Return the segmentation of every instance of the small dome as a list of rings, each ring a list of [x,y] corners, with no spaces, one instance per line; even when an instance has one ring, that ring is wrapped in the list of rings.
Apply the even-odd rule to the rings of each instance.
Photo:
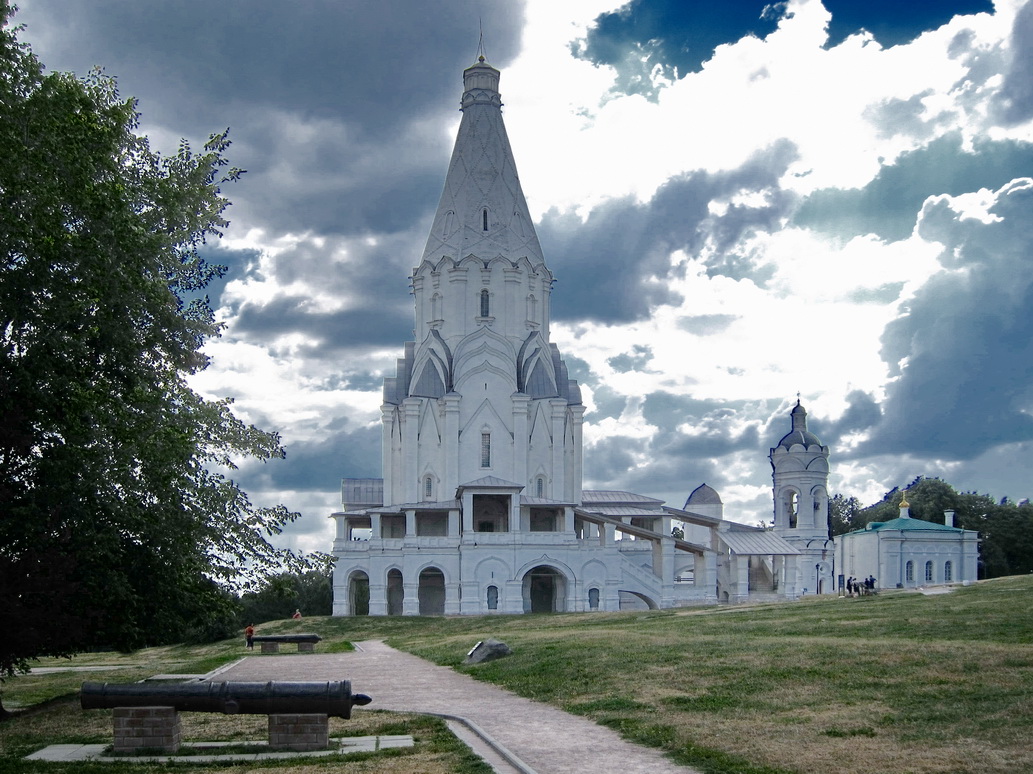
[[[817,445],[822,446],[821,442],[814,434],[807,431],[794,430],[786,435],[779,441],[778,446],[788,449],[795,444],[800,444],[804,446]]]
[[[716,490],[704,483],[691,492],[683,508],[688,509],[690,505],[705,505],[722,504],[722,500]]]
[[[792,430],[780,440],[777,446],[788,449],[797,444],[805,446],[815,445],[822,446],[820,440],[812,433],[807,430],[806,421],[807,412],[798,400],[791,413]]]

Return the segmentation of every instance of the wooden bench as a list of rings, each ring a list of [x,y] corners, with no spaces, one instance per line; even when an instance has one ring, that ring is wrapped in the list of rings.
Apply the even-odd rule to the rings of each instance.
[[[318,634],[305,633],[303,634],[263,635],[256,635],[252,637],[252,641],[261,644],[261,653],[278,653],[280,644],[296,643],[298,652],[314,652],[316,643],[322,640]]]

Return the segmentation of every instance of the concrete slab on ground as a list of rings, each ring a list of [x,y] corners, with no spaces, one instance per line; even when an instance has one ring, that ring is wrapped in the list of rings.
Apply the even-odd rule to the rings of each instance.
[[[186,763],[247,762],[317,756],[322,757],[360,752],[367,752],[398,747],[410,747],[414,745],[414,739],[408,735],[382,735],[384,736],[342,737],[330,740],[338,744],[333,749],[303,752],[266,752],[222,754],[218,753],[190,755],[105,755],[104,751],[110,745],[100,744],[65,744],[53,745],[26,756],[25,760],[37,760],[63,762],[87,761],[121,763]],[[183,743],[181,748],[217,748],[240,745],[240,742],[205,742],[201,743]],[[266,743],[249,741],[248,746],[262,747]]]

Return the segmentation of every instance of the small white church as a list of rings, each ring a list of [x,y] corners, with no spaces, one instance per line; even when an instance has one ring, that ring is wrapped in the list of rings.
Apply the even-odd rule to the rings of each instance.
[[[464,72],[463,113],[443,190],[423,256],[410,277],[415,303],[415,341],[406,343],[394,376],[384,380],[382,408],[382,479],[344,479],[334,544],[333,615],[437,615],[653,609],[755,600],[791,600],[805,594],[834,593],[834,547],[829,537],[828,448],[807,430],[806,413],[799,401],[791,413],[791,431],[770,451],[774,488],[774,524],[770,530],[725,520],[720,495],[704,484],[692,492],[681,510],[628,491],[582,490],[582,426],[585,409],[577,382],[569,378],[560,351],[550,340],[550,306],[553,281],[528,211],[501,113],[500,72],[481,58]]]

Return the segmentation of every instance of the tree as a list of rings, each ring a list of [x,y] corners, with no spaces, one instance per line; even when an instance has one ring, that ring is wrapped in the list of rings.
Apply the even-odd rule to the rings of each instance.
[[[970,492],[960,493],[942,479],[917,476],[902,493],[897,487],[886,493],[882,501],[865,508],[856,515],[854,528],[860,528],[871,522],[885,522],[898,517],[901,499],[906,496],[909,506],[909,515],[913,518],[943,523],[945,510],[955,511],[955,526],[980,532],[980,577],[990,578],[1033,571],[1033,508],[1027,503],[1018,506],[1005,498],[998,500],[988,494]]]
[[[332,568],[325,564],[321,569],[300,573],[286,573],[270,577],[262,588],[242,595],[238,619],[240,626],[256,623],[290,618],[297,608],[306,616],[332,614]]]
[[[847,533],[862,526],[858,524],[858,514],[862,511],[862,506],[856,497],[847,497],[841,494],[836,494],[829,500],[830,532],[832,537]]]
[[[47,74],[9,22],[12,11],[7,0],[0,0],[0,337],[0,629],[0,676],[9,676],[37,657],[67,655],[93,647],[131,648],[175,640],[189,624],[229,605],[224,589],[252,585],[271,572],[300,568],[296,556],[274,548],[268,540],[298,515],[284,508],[258,509],[228,475],[243,456],[270,460],[284,455],[277,436],[243,424],[231,413],[230,402],[205,400],[189,388],[186,377],[208,365],[201,345],[220,331],[202,289],[225,270],[203,261],[197,250],[225,226],[223,185],[240,176],[223,157],[229,143],[226,133],[213,135],[200,154],[183,140],[175,156],[161,156],[139,135],[135,101],[120,99],[115,82],[97,71],[82,79],[63,73]]]

